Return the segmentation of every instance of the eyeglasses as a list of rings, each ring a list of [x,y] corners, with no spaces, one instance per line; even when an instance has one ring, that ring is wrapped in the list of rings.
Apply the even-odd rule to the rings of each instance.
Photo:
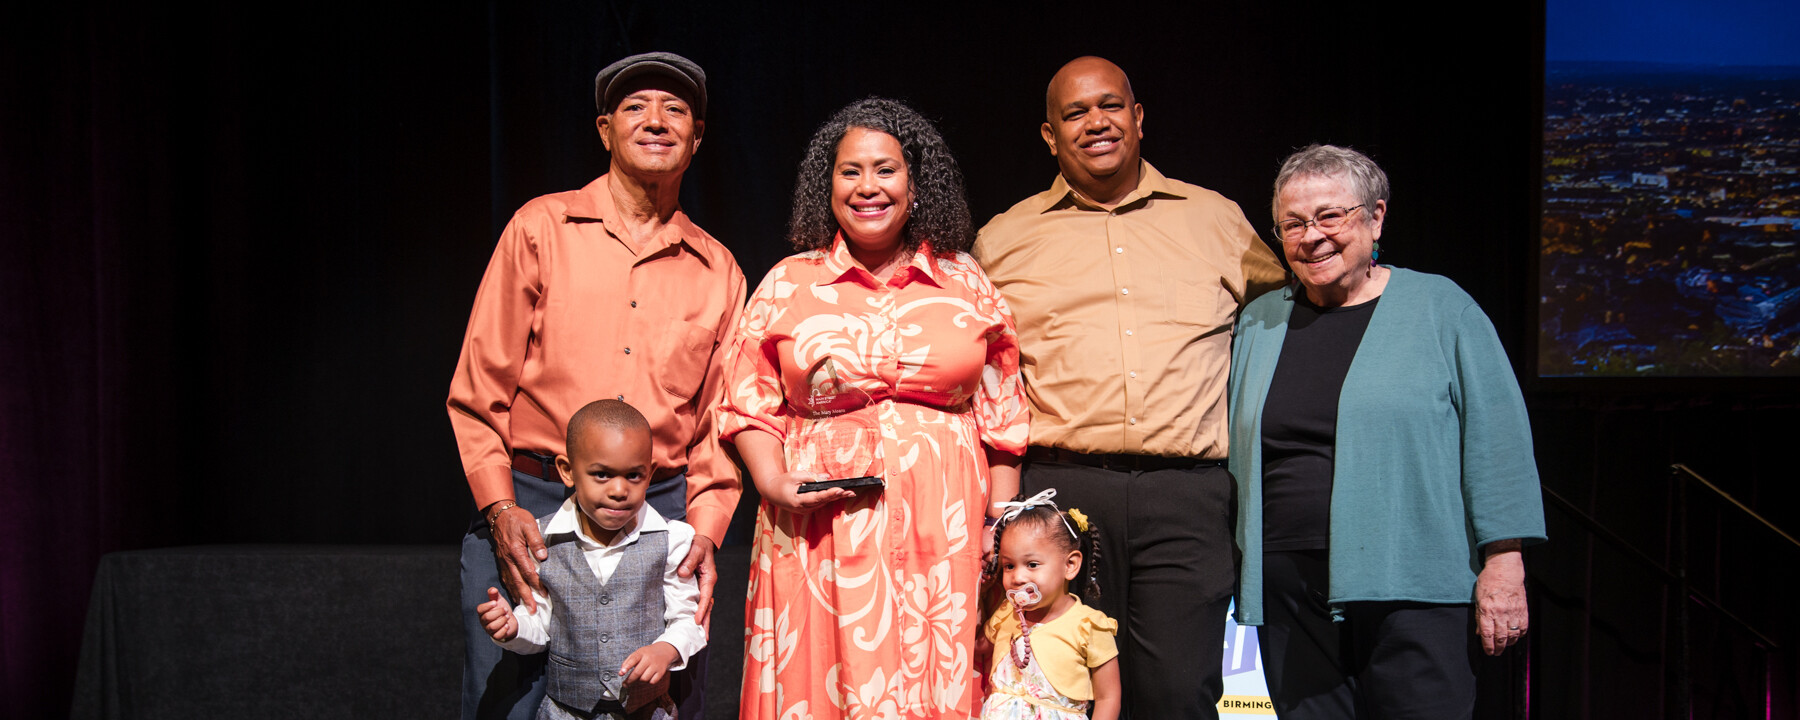
[[[1285,242],[1297,242],[1305,236],[1307,225],[1316,226],[1323,234],[1332,235],[1344,228],[1353,214],[1365,206],[1360,204],[1349,208],[1339,207],[1327,208],[1319,212],[1310,221],[1293,218],[1280,221],[1274,227],[1276,234]]]

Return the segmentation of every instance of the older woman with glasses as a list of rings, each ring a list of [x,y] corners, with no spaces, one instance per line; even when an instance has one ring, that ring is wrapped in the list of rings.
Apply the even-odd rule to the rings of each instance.
[[[1546,539],[1527,412],[1507,357],[1488,318],[1470,297],[1447,278],[1376,264],[1389,193],[1386,175],[1370,158],[1347,148],[1313,145],[1287,158],[1274,184],[1275,229],[1295,281],[1287,290],[1265,294],[1242,310],[1234,343],[1230,384],[1231,470],[1239,485],[1238,543],[1243,551],[1238,621],[1263,627],[1260,640],[1274,706],[1282,718],[1468,717],[1473,713],[1477,654],[1496,655],[1525,636],[1528,624],[1521,546]]]

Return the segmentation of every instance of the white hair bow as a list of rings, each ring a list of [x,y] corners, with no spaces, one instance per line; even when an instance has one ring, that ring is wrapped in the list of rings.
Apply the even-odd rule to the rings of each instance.
[[[1073,536],[1079,540],[1079,536],[1053,500],[1058,492],[1053,488],[1047,488],[1023,501],[1004,501],[993,503],[994,507],[1005,509],[1002,518],[1003,522],[1009,523],[1016,519],[1020,513],[1035,507],[1047,507],[1055,511],[1058,517]]]

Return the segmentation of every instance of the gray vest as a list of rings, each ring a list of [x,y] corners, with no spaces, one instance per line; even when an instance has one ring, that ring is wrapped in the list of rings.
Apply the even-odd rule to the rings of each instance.
[[[667,531],[640,532],[637,541],[626,548],[608,582],[602,585],[586,560],[574,532],[545,536],[549,557],[538,569],[554,608],[555,620],[548,641],[547,696],[564,705],[588,712],[622,712],[625,701],[619,667],[631,653],[654,642],[664,631],[663,579],[668,549]],[[540,532],[547,528],[549,516],[539,520]]]

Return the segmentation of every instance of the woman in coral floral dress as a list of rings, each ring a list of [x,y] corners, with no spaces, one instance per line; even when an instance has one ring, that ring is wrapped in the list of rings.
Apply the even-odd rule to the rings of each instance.
[[[993,498],[1016,494],[1018,457],[1026,447],[1028,422],[1012,319],[1001,297],[966,251],[973,239],[959,171],[935,129],[914,111],[892,100],[868,99],[842,109],[813,137],[796,186],[792,234],[801,252],[775,265],[752,297],[726,361],[726,395],[720,419],[722,437],[736,445],[762,495],[747,602],[746,657],[740,715],[745,718],[967,718],[980,710],[973,663],[979,571],[991,538],[982,530]],[[797,492],[802,482],[863,476],[883,477],[884,487]]]

